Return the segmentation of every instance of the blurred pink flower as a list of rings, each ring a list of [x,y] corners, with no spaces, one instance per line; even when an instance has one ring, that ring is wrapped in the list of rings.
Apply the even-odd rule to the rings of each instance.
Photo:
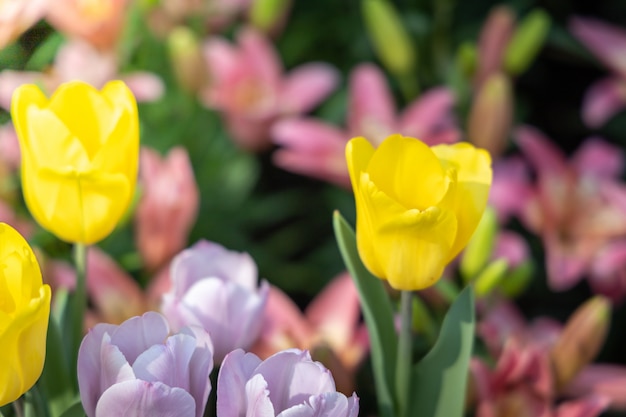
[[[477,417],[525,416],[530,417],[589,417],[598,416],[605,408],[619,406],[621,400],[619,395],[611,395],[616,392],[623,395],[619,386],[612,386],[612,391],[605,385],[602,390],[582,390],[580,378],[590,370],[601,369],[604,365],[588,365],[579,373],[577,378],[561,390],[557,390],[551,352],[563,334],[561,325],[552,319],[539,317],[528,326],[521,314],[512,303],[502,301],[494,306],[478,325],[478,333],[485,343],[492,357],[496,358],[495,368],[490,368],[482,359],[473,358],[470,370],[473,378],[473,395],[477,403],[476,410]],[[626,374],[622,367],[610,366],[611,372],[615,372],[622,377]],[[558,401],[564,394],[568,401]],[[583,339],[586,335],[577,335]],[[581,322],[577,321],[574,326]]]
[[[277,287],[271,286],[267,303],[260,337],[250,350],[262,358],[266,358],[284,349],[295,348],[312,351],[314,358],[323,362],[337,377],[336,381],[339,391],[350,394],[354,389],[354,374],[369,348],[369,342],[364,324],[360,323],[360,305],[357,291],[352,279],[348,273],[343,273],[331,281],[324,289],[308,306],[303,314],[290,298]]]
[[[283,120],[274,125],[271,132],[274,142],[282,146],[274,155],[274,163],[286,170],[318,178],[350,188],[350,183],[345,160],[345,145],[350,138],[362,135],[376,145],[391,133],[397,133],[418,138],[430,145],[455,142],[459,139],[460,133],[455,124],[452,112],[454,97],[450,90],[443,88],[437,88],[427,91],[418,99],[409,104],[401,114],[397,114],[393,98],[382,71],[372,64],[362,64],[356,67],[350,76],[347,129],[341,129],[314,118],[296,118]]]
[[[48,4],[48,0],[2,0],[0,3],[0,49],[4,48],[16,39],[25,31],[44,16]]]
[[[478,42],[478,57],[476,61],[478,66],[474,76],[474,87],[478,90],[487,79],[494,74],[502,70],[503,60],[507,46],[516,27],[516,18],[514,13],[511,8],[505,5],[498,5],[492,8],[487,18],[481,29]]]
[[[594,83],[588,90],[583,101],[582,118],[587,125],[595,128],[601,126],[617,113],[626,107],[626,61],[623,53],[626,48],[626,30],[592,18],[573,17],[570,22],[570,30],[578,40],[582,43],[614,74],[609,77],[604,78]]]
[[[139,179],[142,189],[141,197],[135,215],[135,240],[140,253],[148,270],[153,271],[162,266],[173,256],[187,246],[187,239],[190,231],[196,220],[199,207],[199,192],[187,151],[181,147],[176,147],[170,150],[167,156],[163,159],[156,151],[143,146],[140,156],[140,172]]]
[[[538,175],[531,196],[527,195],[521,218],[527,228],[542,237],[546,253],[546,263],[549,285],[553,290],[562,291],[572,287],[584,276],[588,275],[590,285],[597,292],[616,300],[626,295],[626,286],[624,270],[626,266],[626,253],[617,242],[626,241],[626,187],[617,180],[624,167],[624,156],[621,150],[597,138],[588,139],[568,163],[562,152],[551,143],[549,139],[533,128],[525,126],[518,129],[515,135],[517,143]]]
[[[128,85],[138,101],[154,101],[161,97],[164,91],[164,85],[160,78],[154,74],[140,71],[121,75],[117,74],[118,68],[117,57],[111,52],[98,51],[88,44],[81,41],[70,41],[62,46],[55,57],[54,65],[45,73],[35,72],[23,72],[8,70],[0,72],[0,107],[9,110],[13,91],[22,84],[29,83],[35,83],[42,86],[49,95],[62,83],[73,80],[79,80],[87,82],[97,88],[101,88],[107,82],[114,79],[121,79]]]
[[[54,5],[48,8],[46,19],[53,27],[72,39],[76,38],[88,42],[100,50],[113,50],[123,28],[127,14],[127,10],[130,0],[54,0]]]
[[[253,29],[244,29],[238,33],[236,46],[221,38],[209,38],[204,47],[205,57],[211,79],[210,85],[200,93],[201,99],[206,106],[222,113],[233,139],[241,148],[252,151],[262,150],[270,146],[269,129],[273,122],[282,117],[304,113],[310,110],[318,104],[335,88],[338,78],[337,70],[324,63],[309,63],[296,68],[284,76],[280,60],[275,50],[265,37]]]

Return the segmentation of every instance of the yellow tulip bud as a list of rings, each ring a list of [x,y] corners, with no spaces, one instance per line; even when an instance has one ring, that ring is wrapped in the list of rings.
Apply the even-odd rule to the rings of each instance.
[[[29,210],[40,225],[65,241],[92,244],[108,236],[130,204],[135,188],[138,166],[139,138],[138,116],[135,98],[123,81],[109,82],[100,92],[86,83],[75,81],[61,85],[49,100],[35,85],[24,85],[17,89],[13,96],[11,111],[18,136],[22,155],[21,177],[24,197]]]
[[[346,157],[356,201],[357,221],[356,234],[359,253],[366,267],[379,278],[388,280],[391,286],[400,290],[413,290],[422,289],[435,284],[442,274],[444,268],[467,244],[485,209],[492,179],[491,158],[487,151],[477,149],[467,143],[429,147],[419,140],[399,135],[391,135],[376,149],[363,137],[353,138],[346,146]]]
[[[51,291],[49,285],[43,285],[40,269],[32,250],[22,236],[10,226],[0,222],[0,407],[15,400],[34,385],[41,374],[45,358],[47,329],[50,310]]]

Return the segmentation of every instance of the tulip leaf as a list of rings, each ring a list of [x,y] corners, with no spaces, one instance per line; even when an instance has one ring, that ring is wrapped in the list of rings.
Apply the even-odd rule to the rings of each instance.
[[[85,417],[85,413],[82,404],[80,400],[77,401],[77,402],[72,405],[63,412],[60,417]]]
[[[395,383],[395,371],[397,348],[397,336],[394,329],[393,310],[382,281],[372,275],[364,266],[357,251],[355,233],[338,211],[334,211],[333,224],[337,241],[345,264],[353,278],[357,287],[365,321],[368,330],[371,346],[371,355],[379,409],[381,417],[391,417],[395,416],[393,398],[391,390]]]
[[[414,368],[412,376],[412,393],[410,407],[408,415],[424,417],[461,417],[463,413],[469,365],[474,339],[475,320],[474,315],[474,298],[472,286],[468,286],[459,295],[445,316],[437,341],[431,350]]]
[[[69,373],[60,327],[55,317],[51,316],[49,320],[46,344],[46,357],[40,381],[41,387],[47,399],[52,416],[59,416],[68,406],[73,400],[75,396],[70,381]]]

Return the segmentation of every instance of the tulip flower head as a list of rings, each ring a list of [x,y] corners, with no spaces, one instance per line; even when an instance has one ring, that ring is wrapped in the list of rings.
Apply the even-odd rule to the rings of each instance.
[[[134,192],[138,167],[139,140],[138,117],[135,99],[125,84],[119,81],[108,82],[100,91],[83,82],[71,82],[61,85],[49,100],[35,85],[24,85],[17,89],[13,96],[11,111],[20,143],[22,158],[22,186],[26,203],[33,216],[41,226],[65,241],[92,244],[106,237],[113,229],[130,204]]]
[[[88,417],[132,415],[137,416],[166,417],[175,416],[202,417],[211,387],[209,375],[213,367],[213,351],[211,339],[205,331],[199,328],[187,327],[169,337],[169,329],[166,319],[158,313],[148,312],[142,316],[129,319],[119,326],[101,323],[92,328],[82,341],[78,357],[78,382],[82,404]]]
[[[319,363],[312,360],[308,352],[295,349],[284,350],[262,361],[256,355],[237,349],[227,355],[220,370],[217,386],[217,415],[224,417],[243,416],[247,417],[300,416],[357,417],[359,409],[359,400],[355,393],[349,399],[343,394],[336,392],[334,380],[330,372]]]
[[[491,160],[488,152],[478,149],[467,143],[429,147],[419,140],[399,135],[391,135],[376,149],[363,137],[353,138],[346,147],[346,157],[356,201],[357,219],[356,235],[359,253],[366,267],[379,278],[388,280],[391,286],[400,290],[417,290],[433,285],[441,276],[444,268],[467,244],[485,209],[492,179]]]
[[[5,223],[0,223],[0,407],[15,400],[34,385],[41,374],[45,358],[47,329],[50,310],[51,291],[49,285],[42,285],[42,277],[38,263],[29,245],[17,231]]]

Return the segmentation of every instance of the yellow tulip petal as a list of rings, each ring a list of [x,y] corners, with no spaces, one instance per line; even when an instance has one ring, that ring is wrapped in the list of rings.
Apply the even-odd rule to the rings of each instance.
[[[26,84],[17,88],[13,94],[11,104],[11,112],[12,120],[21,143],[29,144],[29,137],[26,133],[28,132],[28,118],[27,116],[29,108],[45,108],[48,104],[48,100],[41,90],[36,85]]]
[[[367,171],[378,188],[389,196],[403,205],[406,209],[415,208],[423,210],[438,203],[446,193],[448,185],[444,171],[439,160],[427,145],[416,139],[393,134],[383,141],[370,160]]]
[[[93,170],[114,173],[119,173],[125,175],[130,181],[134,182],[137,176],[139,156],[139,141],[135,140],[139,136],[138,129],[137,117],[132,117],[127,113],[122,113],[116,123],[114,129],[110,132],[109,139],[103,145],[94,159],[91,166]]]
[[[345,153],[346,151],[346,159],[352,184],[354,190],[357,190],[360,185],[361,179],[361,173],[365,171],[374,152],[374,148],[368,140],[362,137],[357,137],[352,139],[347,143]]]
[[[81,142],[91,160],[106,140],[117,116],[109,101],[104,98],[100,92],[90,85],[79,81],[62,84],[51,97],[49,107],[68,128],[77,139]]]
[[[424,211],[420,211],[416,209],[409,210],[381,225],[377,235],[377,251],[380,261],[384,265],[390,285],[399,290],[418,290],[431,286],[440,278],[447,263],[447,257],[457,229],[457,220],[452,212],[435,207],[431,207]]]
[[[459,223],[457,237],[451,250],[447,262],[451,260],[466,246],[481,218],[486,207],[492,180],[491,159],[489,153],[481,149],[478,149],[467,143],[459,143],[452,145],[440,145],[433,147],[433,151],[446,167],[454,169],[457,177],[455,195],[449,202],[449,209],[455,213]]]
[[[121,81],[115,80],[107,83],[101,90],[101,95],[108,100],[112,108],[119,109],[132,115],[137,115],[137,107],[135,97],[129,88]]]

